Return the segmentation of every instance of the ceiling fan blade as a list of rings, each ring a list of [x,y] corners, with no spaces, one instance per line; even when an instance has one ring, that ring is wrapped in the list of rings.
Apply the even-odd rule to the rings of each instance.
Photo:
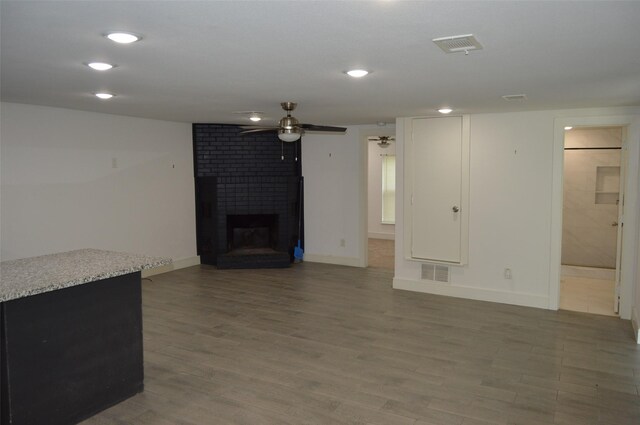
[[[261,132],[276,132],[278,129],[278,127],[250,127],[246,126],[244,130],[240,131],[240,134],[258,133]]]
[[[261,125],[241,125],[238,127],[245,130],[258,129],[275,129],[280,128],[277,126],[272,126],[274,125],[269,126]]]
[[[304,129],[305,131],[314,132],[324,132],[345,133],[347,129],[347,128],[343,127],[325,126],[321,125],[305,124],[300,124],[300,127]]]

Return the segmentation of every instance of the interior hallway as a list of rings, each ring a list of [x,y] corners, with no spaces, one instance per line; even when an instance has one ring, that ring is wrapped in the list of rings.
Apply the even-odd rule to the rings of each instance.
[[[378,268],[390,270],[394,270],[394,253],[395,241],[391,240],[368,238],[368,266],[374,268]]]

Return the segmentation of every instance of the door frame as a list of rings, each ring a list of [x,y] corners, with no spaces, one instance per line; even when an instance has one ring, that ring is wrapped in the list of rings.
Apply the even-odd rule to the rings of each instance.
[[[390,124],[385,126],[380,126],[376,128],[361,128],[359,132],[360,145],[361,171],[361,183],[359,204],[360,210],[360,232],[361,236],[360,245],[360,252],[361,266],[366,268],[369,265],[368,260],[368,200],[368,173],[369,163],[368,159],[369,149],[369,144],[368,137],[373,136],[391,136],[396,137],[396,126]],[[396,180],[396,188],[397,186],[397,178]],[[394,226],[395,230],[398,227]],[[396,149],[396,156],[398,155]]]
[[[550,261],[549,266],[549,308],[555,310],[559,308],[561,268],[563,188],[564,160],[564,126],[586,126],[590,127],[605,126],[618,126],[627,127],[628,162],[625,176],[626,192],[624,211],[625,220],[623,229],[622,254],[620,271],[622,275],[620,293],[620,307],[619,316],[623,319],[631,319],[634,300],[634,290],[637,284],[637,269],[636,260],[638,256],[638,223],[639,219],[638,208],[639,204],[638,197],[640,191],[638,182],[640,162],[640,116],[634,115],[618,115],[614,116],[577,116],[556,117],[554,123],[554,131],[551,215]]]
[[[614,303],[613,308],[615,313],[619,315],[620,307],[621,274],[622,264],[622,256],[624,229],[624,209],[626,193],[626,178],[628,163],[628,129],[623,127],[622,147],[620,153],[620,177],[617,218],[618,228],[617,226],[616,255],[616,263],[614,287]]]

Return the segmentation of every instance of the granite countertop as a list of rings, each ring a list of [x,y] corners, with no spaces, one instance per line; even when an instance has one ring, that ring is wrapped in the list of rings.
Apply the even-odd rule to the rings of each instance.
[[[140,255],[93,249],[83,249],[73,251],[22,259],[0,262],[0,302],[11,300],[113,277],[140,271],[146,269],[163,266],[171,263],[171,259],[158,257],[149,257]]]

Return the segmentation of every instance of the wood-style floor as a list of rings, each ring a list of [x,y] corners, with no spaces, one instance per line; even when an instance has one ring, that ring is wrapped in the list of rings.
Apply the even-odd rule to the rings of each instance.
[[[392,271],[303,263],[288,269],[254,270],[219,270],[209,266],[197,266],[152,277],[153,282],[143,281],[145,392],[88,419],[85,424],[151,424],[164,425],[245,424],[373,424],[388,425],[587,424],[636,425],[640,423],[640,347],[633,341],[631,323],[617,318],[562,311],[558,312],[391,290]]]

